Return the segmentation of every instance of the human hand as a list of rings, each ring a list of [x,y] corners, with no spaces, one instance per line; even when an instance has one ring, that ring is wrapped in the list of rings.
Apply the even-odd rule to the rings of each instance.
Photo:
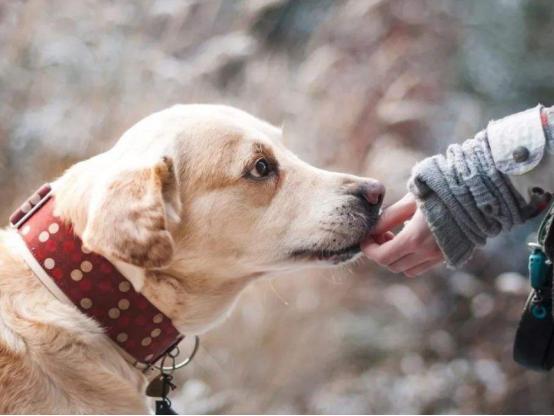
[[[417,276],[444,261],[443,255],[436,242],[434,237],[429,228],[423,213],[418,209],[414,194],[408,193],[399,201],[385,209],[378,223],[367,240],[361,246],[363,252],[368,258],[396,273],[403,273],[409,277]],[[396,236],[391,230],[404,223],[406,224]]]

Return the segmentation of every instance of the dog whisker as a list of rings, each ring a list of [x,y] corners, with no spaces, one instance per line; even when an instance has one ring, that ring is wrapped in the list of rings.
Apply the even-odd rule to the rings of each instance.
[[[289,306],[289,304],[276,289],[273,283],[273,280],[271,280],[270,279],[269,284],[273,292],[276,296],[285,306]]]

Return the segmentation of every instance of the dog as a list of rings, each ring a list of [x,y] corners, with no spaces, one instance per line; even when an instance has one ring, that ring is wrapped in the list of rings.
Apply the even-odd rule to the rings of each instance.
[[[359,245],[377,222],[384,193],[384,186],[376,180],[318,169],[302,161],[283,145],[281,130],[241,110],[221,105],[177,105],[146,117],[127,131],[110,150],[74,165],[50,185],[55,198],[54,216],[72,228],[86,250],[107,259],[140,295],[163,313],[181,334],[196,335],[210,330],[228,315],[242,290],[251,282],[261,277],[311,266],[331,267],[355,259],[360,253]],[[0,413],[150,413],[150,403],[145,394],[147,379],[141,370],[133,366],[100,325],[75,306],[53,295],[26,263],[20,234],[12,227],[0,231]]]

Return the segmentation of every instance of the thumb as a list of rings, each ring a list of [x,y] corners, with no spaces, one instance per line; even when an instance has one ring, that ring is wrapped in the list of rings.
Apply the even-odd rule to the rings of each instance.
[[[371,235],[382,234],[393,229],[412,217],[417,209],[417,204],[414,195],[411,193],[407,193],[403,198],[392,205],[384,209],[383,213],[375,227],[371,232]]]

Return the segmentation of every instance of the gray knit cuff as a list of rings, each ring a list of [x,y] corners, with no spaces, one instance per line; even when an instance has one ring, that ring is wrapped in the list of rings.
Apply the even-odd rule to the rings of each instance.
[[[414,167],[409,185],[409,189],[416,197],[432,232],[449,266],[458,268],[469,259],[477,246],[484,245],[488,239],[525,221],[526,203],[522,196],[518,194],[511,184],[509,177],[498,171],[495,166],[485,132],[481,132],[476,137],[461,144],[450,145],[445,155],[438,155],[425,159]]]
[[[434,195],[424,200],[420,205],[420,209],[424,212],[428,225],[436,240],[438,245],[442,252],[448,266],[452,268],[456,268],[461,266],[471,258],[476,246],[462,231],[456,223],[453,217],[441,200]]]
[[[430,230],[442,252],[448,266],[452,268],[459,267],[472,257],[476,244],[470,240],[457,224],[455,219],[447,205],[441,198],[448,200],[451,198],[450,191],[448,184],[438,172],[438,168],[432,158],[428,158],[417,165],[414,169],[414,175],[409,183],[409,189],[418,199],[419,207],[423,212]],[[427,175],[422,176],[432,178],[432,187],[438,191],[438,193],[434,192],[422,179],[421,172],[427,172]]]

